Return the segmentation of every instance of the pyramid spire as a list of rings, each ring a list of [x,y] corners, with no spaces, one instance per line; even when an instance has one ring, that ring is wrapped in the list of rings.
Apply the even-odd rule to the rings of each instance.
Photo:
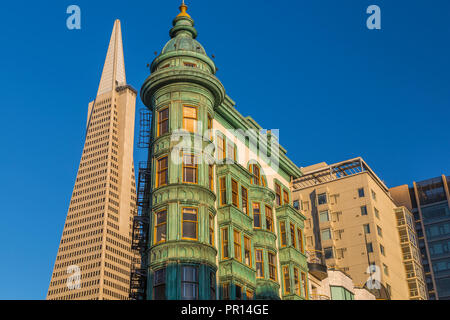
[[[121,26],[120,20],[116,20],[114,24],[113,30],[111,36],[103,70],[98,91],[97,96],[113,91],[117,86],[126,84],[126,80],[124,60],[122,37]]]

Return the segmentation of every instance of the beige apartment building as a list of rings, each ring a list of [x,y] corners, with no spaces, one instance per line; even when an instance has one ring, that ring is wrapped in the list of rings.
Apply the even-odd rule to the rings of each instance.
[[[131,249],[132,226],[136,205],[136,192],[133,159],[133,154],[136,90],[126,84],[125,71],[120,21],[117,20],[114,24],[97,96],[89,105],[87,120],[85,143],[77,176],[47,296],[51,300],[85,300],[89,299],[110,300],[125,300],[129,298],[130,267],[133,256]]]
[[[378,279],[382,286],[374,292],[378,299],[404,300],[409,299],[426,299],[426,294],[420,290],[412,291],[408,285],[405,258],[411,257],[403,254],[402,247],[407,245],[411,248],[418,248],[413,228],[408,230],[414,237],[401,239],[399,221],[401,217],[396,214],[399,210],[394,203],[386,186],[360,157],[332,165],[322,163],[301,169],[305,175],[291,183],[294,204],[307,218],[305,225],[306,247],[310,261],[309,265],[310,273],[320,272],[320,260],[329,267],[341,270],[351,277],[356,286],[364,287],[370,277]],[[417,261],[422,269],[419,258],[413,256]],[[423,269],[420,282],[423,284]],[[406,207],[400,210],[404,214]]]

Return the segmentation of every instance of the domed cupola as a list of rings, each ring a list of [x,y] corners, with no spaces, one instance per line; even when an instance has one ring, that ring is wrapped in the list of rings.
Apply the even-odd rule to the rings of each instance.
[[[165,54],[169,52],[180,50],[189,51],[201,54],[206,55],[206,52],[202,45],[196,40],[195,40],[198,34],[196,29],[194,27],[194,22],[190,15],[186,12],[188,7],[183,3],[180,7],[180,14],[174,19],[173,23],[173,27],[170,31],[170,36],[172,39],[167,43],[163,49],[161,54]]]

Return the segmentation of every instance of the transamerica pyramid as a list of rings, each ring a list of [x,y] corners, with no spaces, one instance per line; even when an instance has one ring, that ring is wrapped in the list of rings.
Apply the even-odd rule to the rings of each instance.
[[[68,212],[47,295],[48,300],[127,300],[129,296],[131,263],[134,256],[131,247],[132,227],[136,204],[136,190],[133,157],[136,91],[126,83],[121,27],[120,21],[116,19],[109,44],[96,99],[89,103],[85,143]]]

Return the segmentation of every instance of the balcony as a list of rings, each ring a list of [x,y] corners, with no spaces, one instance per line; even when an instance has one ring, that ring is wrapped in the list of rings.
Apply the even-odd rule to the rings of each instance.
[[[308,251],[306,252],[308,264],[309,273],[321,281],[326,278],[328,277],[328,270],[323,253],[320,251],[313,250],[315,251]]]

